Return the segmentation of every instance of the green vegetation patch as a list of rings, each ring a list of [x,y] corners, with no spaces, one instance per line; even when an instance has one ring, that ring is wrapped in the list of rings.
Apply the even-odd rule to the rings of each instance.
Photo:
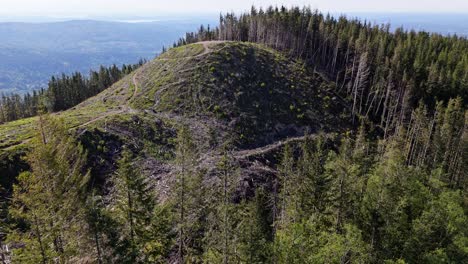
[[[191,44],[185,46],[174,48],[169,49],[168,51],[160,55],[157,59],[167,60],[171,60],[185,58],[192,56],[196,56],[202,54],[205,50],[204,46],[201,44]]]
[[[330,97],[327,90],[332,86],[320,76],[305,68],[301,62],[295,62],[278,52],[260,45],[236,42],[227,42],[210,45],[210,52],[203,56],[189,58],[184,60],[170,60],[154,62],[152,67],[146,69],[148,80],[142,85],[145,95],[141,107],[152,107],[159,112],[172,112],[189,116],[208,116],[234,124],[240,140],[256,142],[268,133],[274,132],[278,124],[286,126],[293,125],[300,128],[309,126],[313,130],[326,130],[330,125],[346,124],[339,119],[343,109],[334,102],[327,102],[322,98]],[[191,52],[192,44],[174,49],[177,54],[186,54]],[[164,58],[168,58],[172,54],[168,52]]]

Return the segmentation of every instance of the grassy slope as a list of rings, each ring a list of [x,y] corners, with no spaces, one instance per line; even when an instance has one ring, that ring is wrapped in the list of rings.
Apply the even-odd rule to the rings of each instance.
[[[67,111],[53,114],[63,119],[69,129],[101,128],[113,122],[126,122],[134,115],[146,120],[155,119],[147,113],[159,114],[159,118],[173,119],[177,124],[182,118],[189,123],[196,120],[212,125],[211,120],[230,127],[235,138],[245,143],[255,143],[262,144],[279,137],[302,133],[306,128],[313,131],[324,130],[332,130],[334,125],[341,122],[342,109],[328,92],[329,84],[318,75],[309,72],[299,63],[293,62],[273,50],[253,44],[226,42],[227,43],[194,44],[170,50],[98,95]],[[14,149],[29,140],[34,133],[35,117],[0,125],[0,153]],[[135,80],[138,88],[135,93]]]

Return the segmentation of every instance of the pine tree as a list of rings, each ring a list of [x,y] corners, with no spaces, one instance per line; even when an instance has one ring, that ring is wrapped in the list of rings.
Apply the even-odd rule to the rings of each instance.
[[[298,162],[298,171],[299,175],[297,188],[294,191],[298,204],[297,209],[300,219],[305,219],[313,214],[324,216],[328,214],[327,210],[330,203],[330,197],[331,179],[325,172],[324,166],[325,162],[326,154],[324,146],[324,139],[320,136],[314,140],[310,137],[306,139],[302,146],[302,152]]]
[[[462,194],[458,191],[453,191],[445,190],[438,197],[426,201],[426,207],[419,217],[412,222],[412,233],[410,238],[407,243],[404,251],[405,259],[414,263],[465,263],[468,259],[468,250],[462,245],[466,244],[466,238],[468,234],[468,220],[463,210]]]
[[[140,60],[138,64],[123,66],[120,70],[116,65],[106,68],[101,66],[99,71],[90,71],[89,78],[84,77],[81,73],[77,72],[70,75],[52,76],[49,82],[47,89],[41,89],[24,95],[12,94],[8,96],[2,94],[0,102],[0,123],[12,121],[23,118],[35,116],[42,112],[41,104],[45,105],[47,110],[51,112],[59,111],[68,109],[97,94],[119,80],[124,76],[145,63],[145,60]]]
[[[171,244],[170,217],[168,208],[164,206],[158,205],[155,195],[155,191],[149,182],[149,179],[144,177],[142,173],[133,165],[134,156],[130,150],[124,149],[122,152],[122,157],[118,165],[118,169],[112,181],[114,188],[112,195],[114,200],[111,208],[112,214],[116,217],[122,231],[120,244],[117,248],[126,250],[125,254],[118,252],[121,255],[117,261],[121,263],[135,263],[162,262],[169,252]]]
[[[344,139],[338,154],[330,151],[325,167],[325,174],[332,180],[331,185],[331,191],[330,195],[332,200],[331,209],[333,212],[335,220],[335,228],[339,234],[343,229],[347,219],[356,219],[358,215],[358,208],[362,193],[361,191],[365,185],[365,179],[362,174],[362,170],[358,164],[353,159],[352,147],[350,139]]]
[[[205,234],[207,227],[207,221],[209,213],[209,193],[204,178],[206,175],[206,170],[196,171],[193,177],[188,179],[188,184],[187,214],[188,223],[187,228],[188,237],[189,237],[187,244],[187,261],[191,263],[198,263],[202,262],[204,247],[205,249],[206,239]]]
[[[387,145],[386,150],[370,174],[367,185],[361,205],[361,214],[364,234],[368,236],[368,240],[375,260],[384,259],[396,259],[403,249],[411,234],[410,228],[410,223],[420,215],[426,202],[432,198],[427,187],[421,184],[427,180],[427,174],[422,170],[418,168],[408,167],[405,161],[405,155],[402,151],[406,134],[402,131],[399,135],[395,136]]]
[[[460,140],[465,132],[466,128],[465,121],[465,110],[462,109],[462,105],[461,98],[457,98],[449,101],[449,102],[445,111],[444,122],[441,128],[441,133],[443,140],[446,144],[447,147],[443,156],[442,167],[449,173],[449,177],[448,181],[451,186],[455,186],[456,182],[456,169],[457,160],[462,154],[459,153],[461,145],[460,144]]]
[[[128,150],[124,150],[122,153],[122,157],[119,161],[118,170],[116,173],[116,177],[113,181],[115,190],[114,193],[116,204],[116,209],[120,211],[119,215],[123,218],[122,221],[125,227],[127,234],[125,237],[129,242],[130,261],[135,262],[138,255],[135,235],[136,213],[140,209],[136,203],[136,192],[141,191],[142,185],[141,179],[137,179],[138,173],[132,165],[132,153]],[[145,196],[144,198],[149,198]]]
[[[267,196],[263,190],[259,189],[257,191],[253,201],[246,201],[238,207],[241,215],[240,217],[236,232],[239,233],[239,244],[238,249],[240,262],[245,263],[272,263],[272,245],[273,235],[271,211],[268,204]]]
[[[236,247],[238,236],[236,229],[236,225],[239,221],[239,216],[236,212],[241,208],[232,202],[236,185],[235,182],[238,172],[238,168],[233,157],[229,153],[225,146],[223,155],[217,165],[216,180],[216,184],[210,194],[211,208],[211,212],[208,218],[208,225],[206,237],[207,242],[204,259],[206,262],[223,263],[231,263],[236,262]]]
[[[297,207],[294,198],[293,193],[296,188],[297,180],[295,161],[292,148],[288,143],[284,149],[282,155],[282,159],[279,166],[280,190],[279,198],[280,196],[280,213],[276,217],[276,221],[275,226],[277,227],[288,224],[296,219],[295,212]]]
[[[84,220],[83,206],[83,191],[90,175],[84,171],[85,155],[82,147],[76,144],[74,140],[63,126],[61,120],[57,120],[47,116],[41,116],[38,125],[38,131],[33,149],[27,156],[27,160],[31,168],[31,172],[23,173],[18,179],[18,183],[15,187],[10,212],[16,219],[24,221],[30,226],[24,233],[20,229],[9,239],[13,241],[18,238],[26,242],[26,247],[15,252],[15,258],[24,263],[47,263],[54,260],[63,263],[77,257],[86,255],[86,243],[80,243],[88,239],[86,232],[79,232]]]
[[[94,246],[96,253],[96,262],[99,264],[103,264],[103,252],[102,254],[103,246],[103,242],[102,233],[105,231],[102,225],[103,221],[103,212],[104,207],[102,197],[96,195],[95,192],[97,191],[93,191],[92,195],[87,199],[86,204],[86,216],[89,227],[89,232],[92,234],[94,242]]]
[[[176,212],[177,226],[178,259],[180,263],[185,263],[188,250],[187,244],[190,236],[189,232],[191,223],[191,211],[190,205],[192,196],[191,191],[191,181],[195,178],[196,172],[194,171],[197,160],[197,153],[196,148],[190,134],[189,128],[184,126],[179,131],[177,139],[177,143],[176,162],[178,169],[176,184],[174,191],[174,200]]]

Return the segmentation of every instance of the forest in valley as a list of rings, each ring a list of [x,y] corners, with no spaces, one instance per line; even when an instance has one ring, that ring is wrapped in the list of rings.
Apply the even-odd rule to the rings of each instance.
[[[306,8],[270,8],[264,9],[252,8],[250,13],[221,15],[219,25],[213,28],[203,26],[174,43],[174,48],[201,41],[219,40],[249,42],[268,47],[298,61],[333,84],[329,91],[338,100],[348,103],[350,129],[333,133],[305,133],[300,140],[284,140],[270,159],[270,172],[263,181],[241,182],[243,166],[235,154],[239,147],[234,140],[222,143],[221,156],[210,173],[200,167],[199,160],[205,155],[189,127],[181,126],[170,143],[173,148],[170,159],[175,172],[169,192],[157,193],[154,181],[143,173],[136,146],[130,142],[120,149],[116,170],[104,180],[93,175],[88,159],[87,142],[69,133],[62,120],[49,114],[39,115],[35,138],[25,158],[29,168],[18,176],[10,196],[2,200],[0,243],[13,249],[11,255],[0,251],[0,261],[10,260],[14,263],[385,263],[468,263],[468,137],[466,104],[468,99],[468,39],[461,37],[403,30],[389,31],[389,25],[376,25],[342,16],[337,18]],[[52,79],[47,90],[23,97],[3,97],[0,104],[0,123],[37,114],[38,102],[45,102],[51,112],[65,110],[98,93],[138,66],[123,69],[111,68],[92,73],[89,79],[76,75]],[[242,184],[252,186],[245,193]]]

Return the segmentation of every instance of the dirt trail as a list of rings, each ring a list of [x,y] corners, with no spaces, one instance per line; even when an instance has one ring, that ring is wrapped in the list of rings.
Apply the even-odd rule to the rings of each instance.
[[[322,136],[325,138],[329,138],[332,136],[329,134],[312,134],[308,135],[304,136],[287,138],[288,139],[278,141],[269,145],[268,145],[254,149],[243,150],[232,153],[234,154],[232,155],[238,159],[245,159],[253,156],[257,156],[261,155],[266,154],[274,150],[284,146],[291,143],[297,142],[301,142],[307,139],[315,140],[316,139]]]
[[[227,42],[228,41],[202,41],[204,42],[199,42],[196,44],[202,44],[205,50],[204,51],[204,52],[198,55],[194,56],[195,57],[199,57],[207,54],[216,50],[211,49],[210,45],[211,46],[215,44],[219,44]]]
[[[268,145],[262,147],[237,151],[232,151],[229,155],[239,161],[246,160],[252,157],[258,157],[270,153],[283,147],[288,144],[292,143],[301,142],[307,139],[315,139],[321,135],[319,134],[312,134],[305,136],[293,137],[278,141]],[[221,159],[222,155],[221,153],[208,152],[201,158],[199,163],[201,168],[213,168],[217,162]],[[331,135],[323,134],[324,137],[328,137]]]
[[[121,114],[127,112],[131,112],[135,111],[135,110],[131,108],[129,104],[136,96],[138,92],[138,83],[136,77],[137,79],[137,73],[136,71],[133,75],[132,80],[134,86],[134,90],[132,96],[127,100],[125,105],[122,108],[122,109],[110,111],[105,113],[82,124],[71,128],[69,129],[81,128],[89,125],[98,121],[106,118],[113,115]]]
[[[229,42],[227,41],[201,41],[203,42],[198,42],[193,44],[202,44],[204,48],[204,51],[201,53],[197,55],[171,59],[169,58],[157,58],[156,61],[167,61],[185,59],[189,59],[201,57],[205,55],[215,51],[219,51],[225,48],[225,47],[222,48],[217,50],[213,50],[211,47],[211,46],[222,43]]]
[[[137,72],[134,73],[136,74],[134,74],[132,79],[134,86],[134,91],[132,97],[127,101],[127,105],[128,107],[128,102],[133,100],[136,96],[138,91],[138,85],[136,77],[137,79]]]
[[[296,137],[286,139],[282,141],[278,141],[272,144],[261,147],[255,149],[251,149],[234,152],[232,155],[238,159],[245,159],[253,156],[257,156],[261,155],[266,154],[274,150],[293,142],[299,142],[303,141],[308,138],[313,139],[317,137],[317,135],[310,135],[306,136]]]
[[[89,125],[98,121],[106,118],[110,116],[120,114],[126,112],[126,110],[122,109],[120,110],[118,110],[107,112],[104,114],[92,119],[91,120],[77,126],[70,128],[70,130],[84,127]]]

